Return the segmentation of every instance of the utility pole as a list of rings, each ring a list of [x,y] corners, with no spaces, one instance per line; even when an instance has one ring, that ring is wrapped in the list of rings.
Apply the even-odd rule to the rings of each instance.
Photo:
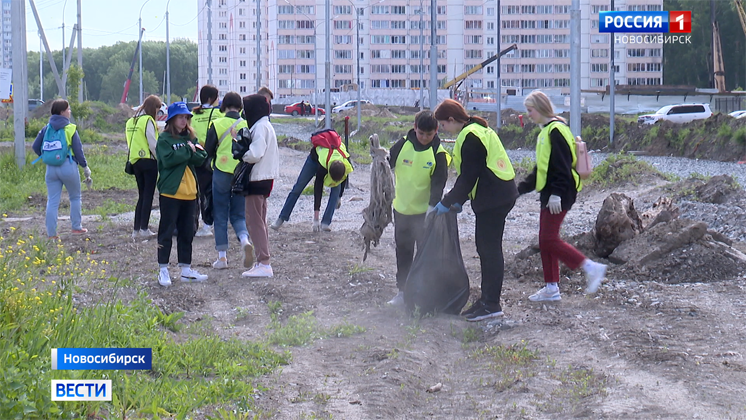
[[[360,34],[359,36],[360,23],[359,19],[360,15],[360,10],[357,9],[357,7],[353,6],[355,10],[356,16],[356,51],[357,59],[356,57],[357,75],[357,127],[356,131],[359,132],[361,128],[361,97],[360,74]]]
[[[430,99],[429,103],[431,111],[434,111],[438,103],[438,99],[437,92],[438,88],[437,73],[437,20],[437,0],[431,0],[431,36],[430,59]]]
[[[570,85],[570,127],[573,134],[577,136],[581,134],[581,124],[580,83],[576,83],[581,79],[580,65],[581,61],[580,54],[581,50],[580,45],[581,40],[580,31],[581,21],[580,0],[572,0],[571,7],[571,43],[570,47],[571,69],[570,67],[571,76],[570,80],[574,80],[577,82]]]
[[[142,105],[143,101],[143,79],[142,56],[142,45],[140,45],[139,52],[139,105]],[[141,35],[143,30],[142,25],[142,11],[144,7],[150,0],[146,0],[141,7],[139,15],[138,25],[141,31]]]
[[[420,92],[419,107],[421,112],[424,108],[424,74],[423,76],[424,68],[424,11],[423,0],[420,0],[420,11],[419,9],[420,19],[419,26],[420,32],[420,57],[419,74],[420,78],[419,83],[419,94]]]
[[[325,26],[325,97],[326,103],[325,128],[328,129],[332,128],[331,121],[331,94],[330,90],[331,86],[331,69],[330,54],[331,50],[330,43],[331,34],[330,23],[332,18],[331,11],[331,0],[325,0],[325,11],[326,13]]]
[[[11,4],[12,38],[13,42],[12,57],[12,69],[14,112],[14,143],[16,163],[20,169],[25,165],[26,158],[25,135],[25,124],[28,107],[27,82],[27,60],[26,25],[25,0],[13,0]]]
[[[256,92],[261,88],[261,0],[256,0],[257,6],[256,5],[257,15],[257,26],[256,43],[257,41],[256,50]]]
[[[42,37],[42,39],[48,60],[58,87],[59,94],[63,99],[67,99],[66,92],[66,86],[57,69],[56,62],[55,62],[38,13],[34,0],[29,0],[30,5],[36,22]],[[25,29],[21,36],[24,36],[24,48],[25,46]],[[65,64],[63,61],[63,77],[65,70]],[[25,86],[26,82],[24,78],[23,85]],[[26,58],[22,59],[26,64]],[[24,29],[25,27],[25,16],[24,18]],[[15,4],[15,1],[11,4]]]
[[[82,0],[77,0],[77,37],[78,45],[77,56],[78,66],[81,71],[83,70],[83,64],[82,41]],[[84,79],[85,75],[83,71],[83,79],[80,80],[78,95],[78,102],[81,103],[83,102],[83,95]]]
[[[65,0],[64,5],[63,3],[62,22],[62,54],[63,72],[64,74],[64,64],[66,61],[66,52],[65,45],[66,41],[65,34],[65,22],[64,24],[65,11],[67,0]]]
[[[40,51],[39,49],[40,58],[39,56],[40,64],[39,68],[40,74],[40,95],[39,99],[43,101],[43,96],[44,98],[43,91],[43,44],[41,36],[41,34],[39,31],[40,45]]]
[[[609,68],[610,79],[609,91],[610,95],[610,124],[609,128],[610,132],[610,144],[613,144],[615,128],[615,42],[614,33],[610,33],[610,70]],[[614,0],[610,0],[610,9],[613,13],[615,9]]]
[[[497,59],[496,62],[496,74],[497,78],[496,83],[497,83],[496,90],[496,114],[497,112],[496,125],[497,129],[501,128],[502,123],[501,118],[501,94],[502,90],[501,85],[501,65],[500,61],[501,41],[501,9],[500,0],[496,0],[496,41],[495,39]]]
[[[212,71],[212,19],[211,0],[206,0],[208,13],[207,14],[207,66],[208,64],[207,73],[207,84],[213,84]]]
[[[168,0],[167,3],[165,19],[166,19],[166,82],[166,99],[165,103],[170,105],[171,99],[171,94],[170,71],[170,49],[169,26],[169,6],[170,0]]]

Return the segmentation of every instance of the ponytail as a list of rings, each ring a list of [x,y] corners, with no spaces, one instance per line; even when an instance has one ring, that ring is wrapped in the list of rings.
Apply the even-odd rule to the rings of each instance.
[[[489,125],[487,121],[483,118],[479,116],[473,115],[469,115],[469,122],[474,122],[486,128],[489,128]]]

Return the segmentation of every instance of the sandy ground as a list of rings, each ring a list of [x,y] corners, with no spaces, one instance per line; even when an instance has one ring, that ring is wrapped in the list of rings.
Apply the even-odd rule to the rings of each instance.
[[[470,323],[457,316],[436,316],[417,320],[385,304],[396,292],[393,226],[387,228],[379,246],[362,263],[362,241],[357,232],[362,222],[361,211],[367,205],[369,169],[359,164],[329,233],[311,233],[312,196],[302,196],[289,223],[270,235],[274,279],[242,279],[238,242],[232,237],[228,271],[210,268],[216,256],[213,237],[195,238],[194,266],[211,277],[206,284],[180,284],[164,289],[156,284],[156,241],[131,241],[131,215],[87,223],[88,239],[71,237],[66,222],[61,223],[61,237],[70,250],[94,250],[98,258],[114,262],[114,274],[133,279],[135,287],[145,289],[164,311],[186,311],[184,322],[209,321],[216,334],[250,340],[265,338],[270,318],[267,302],[282,302],[281,321],[311,310],[321,326],[329,327],[346,322],[366,328],[366,332],[350,337],[318,340],[307,346],[291,349],[293,362],[260,381],[267,389],[255,395],[267,418],[398,419],[589,418],[630,419],[746,419],[746,303],[744,278],[725,278],[706,283],[667,284],[622,277],[613,265],[597,295],[584,295],[582,273],[564,272],[561,303],[534,304],[526,297],[542,286],[539,266],[519,277],[512,274],[516,254],[535,241],[538,231],[538,204],[535,194],[521,197],[509,217],[505,235],[506,275],[503,292],[504,319]],[[565,236],[590,230],[607,191],[589,189],[581,194],[562,231]],[[282,174],[269,201],[269,220],[275,220],[306,154],[282,148]],[[479,261],[474,247],[473,216],[468,205],[459,217],[462,251],[471,282],[471,300],[479,296]],[[43,229],[43,214],[24,222],[3,222],[27,229]],[[621,187],[632,198],[643,195],[655,185]],[[94,301],[94,291],[81,291],[79,304]],[[438,383],[443,384],[440,392],[425,392]]]

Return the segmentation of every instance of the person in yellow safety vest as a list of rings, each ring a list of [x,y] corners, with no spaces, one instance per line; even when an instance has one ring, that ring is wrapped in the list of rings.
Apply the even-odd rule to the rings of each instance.
[[[535,190],[539,192],[541,205],[539,235],[539,242],[545,283],[545,287],[528,297],[530,301],[540,302],[561,300],[558,286],[559,280],[559,260],[573,270],[582,267],[587,277],[587,293],[595,293],[605,275],[606,265],[595,262],[587,258],[574,247],[561,239],[559,233],[563,220],[575,201],[577,193],[582,187],[579,176],[574,168],[576,163],[575,140],[565,120],[555,114],[551,101],[543,92],[534,89],[524,100],[530,120],[543,127],[537,139],[536,154],[536,165],[530,175],[518,185],[519,194],[524,194]]]
[[[200,99],[201,105],[192,110],[193,117],[191,123],[197,137],[197,141],[204,147],[209,126],[211,122],[224,116],[218,107],[219,90],[213,85],[205,85],[200,90]],[[204,164],[196,168],[197,177],[199,188],[199,204],[195,218],[195,229],[199,224],[199,214],[201,210],[203,224],[201,228],[197,229],[195,235],[199,237],[212,235],[213,215],[212,188],[212,172],[210,159],[206,159]]]
[[[451,157],[441,145],[437,132],[438,122],[430,111],[425,110],[416,114],[413,128],[401,139],[391,147],[389,154],[389,164],[395,175],[395,197],[393,203],[395,232],[394,232],[397,269],[396,280],[398,292],[387,304],[403,307],[404,301],[403,291],[415,256],[415,245],[419,248],[424,229],[426,213],[441,200],[448,176],[448,167]]]
[[[464,203],[469,199],[476,217],[475,236],[476,248],[480,258],[482,280],[480,298],[461,314],[469,321],[476,321],[504,315],[500,303],[504,273],[504,259],[502,249],[502,243],[506,217],[514,205],[518,194],[514,179],[515,175],[511,162],[498,136],[483,118],[469,115],[460,103],[451,99],[447,99],[435,109],[435,116],[444,130],[457,135],[453,153],[453,160],[458,176],[453,187],[436,206],[435,210],[439,214],[454,210],[460,212]]]
[[[33,151],[38,155],[42,156],[42,145],[46,132],[50,127],[55,130],[64,129],[70,155],[70,159],[66,159],[62,165],[58,166],[47,165],[45,177],[48,195],[46,210],[46,229],[48,237],[52,239],[58,239],[57,225],[59,205],[63,186],[67,189],[70,202],[70,216],[73,234],[85,234],[88,230],[82,227],[82,200],[80,176],[78,166],[84,168],[84,174],[89,183],[91,172],[82,147],[82,143],[75,125],[70,123],[71,110],[67,101],[63,99],[57,99],[52,102],[49,123],[40,130],[32,146]]]
[[[235,92],[228,92],[223,99],[220,110],[225,116],[212,121],[208,130],[205,148],[209,158],[213,163],[212,190],[214,225],[215,248],[218,252],[218,258],[213,264],[213,268],[220,269],[228,269],[227,251],[229,247],[228,242],[228,222],[230,222],[237,237],[241,244],[244,255],[243,266],[249,268],[253,267],[254,259],[254,253],[253,246],[250,241],[245,218],[245,200],[243,196],[231,194],[231,189],[234,172],[239,162],[232,157],[232,139],[231,130],[238,131],[242,128],[247,127],[246,121],[240,117],[243,105],[241,96]]]
[[[158,136],[158,131],[155,119],[162,103],[159,97],[155,95],[150,95],[145,100],[134,116],[126,122],[125,133],[129,152],[128,159],[132,166],[138,189],[138,199],[135,211],[132,238],[135,239],[152,237],[156,235],[148,227],[152,208],[152,204],[158,176],[158,170],[156,158],[156,147]]]
[[[314,188],[314,204],[313,231],[331,231],[331,225],[334,213],[345,186],[347,177],[353,170],[349,160],[349,154],[342,143],[339,148],[332,150],[330,156],[330,149],[318,146],[314,147],[309,154],[302,168],[294,185],[285,202],[278,218],[270,227],[275,230],[279,230],[283,223],[290,220],[290,216],[298,199],[309,182],[315,177]],[[319,216],[324,186],[331,189],[325,212],[320,222]],[[313,135],[326,131],[323,130]],[[332,134],[339,136],[336,132]]]

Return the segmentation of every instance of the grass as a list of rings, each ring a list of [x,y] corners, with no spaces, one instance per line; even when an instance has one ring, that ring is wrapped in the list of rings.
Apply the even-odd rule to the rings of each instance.
[[[46,195],[45,173],[47,168],[40,162],[32,165],[31,163],[36,157],[33,152],[27,153],[26,164],[23,168],[18,168],[12,151],[2,151],[0,155],[0,198],[0,209],[3,213],[28,211],[27,204],[30,197],[36,194]],[[99,145],[86,150],[86,158],[91,169],[93,182],[92,191],[98,191],[110,189],[125,190],[137,189],[134,177],[124,173],[124,166],[126,159],[126,152],[114,153],[105,145]]]
[[[631,183],[636,184],[642,181],[644,177],[652,175],[659,176],[664,179],[668,177],[646,162],[639,160],[632,155],[620,154],[614,154],[608,156],[606,160],[596,167],[588,180],[584,181],[584,183],[605,187],[627,183]]]
[[[132,210],[132,205],[127,203],[118,202],[111,199],[106,199],[101,205],[91,209],[86,208],[82,209],[84,214],[93,214],[101,216],[101,220],[107,220],[109,216],[124,213]]]
[[[61,244],[18,234],[12,227],[9,234],[0,239],[0,259],[5,269],[0,275],[0,363],[3,373],[0,377],[0,418],[12,419],[100,417],[109,418],[174,416],[181,419],[201,406],[225,404],[238,411],[248,413],[254,410],[253,396],[258,388],[254,380],[289,362],[289,354],[272,351],[266,343],[221,339],[210,329],[196,334],[181,334],[179,341],[171,338],[179,329],[181,313],[164,314],[142,291],[126,304],[117,298],[118,280],[109,276],[107,263],[79,253],[69,254]],[[49,369],[50,349],[67,347],[144,347],[153,349],[153,367],[151,371],[53,371]],[[49,385],[51,379],[84,379],[112,379],[115,392],[111,402],[56,402],[50,400]],[[79,307],[72,298],[80,286],[87,282],[108,284],[110,289],[94,306]]]
[[[529,349],[525,340],[511,345],[486,346],[471,353],[471,357],[477,359],[486,359],[488,362],[488,368],[496,375],[489,380],[495,380],[493,384],[497,391],[501,392],[509,388],[518,382],[536,374],[536,361],[539,355],[538,351]]]
[[[269,334],[268,339],[268,343],[282,347],[293,347],[304,346],[309,344],[316,340],[326,338],[338,338],[349,337],[356,334],[364,333],[366,328],[346,323],[336,325],[326,329],[319,325],[317,320],[311,311],[289,317],[284,325],[280,323],[278,316],[282,311],[280,302],[268,302],[271,316],[271,321],[268,327],[272,330]]]

